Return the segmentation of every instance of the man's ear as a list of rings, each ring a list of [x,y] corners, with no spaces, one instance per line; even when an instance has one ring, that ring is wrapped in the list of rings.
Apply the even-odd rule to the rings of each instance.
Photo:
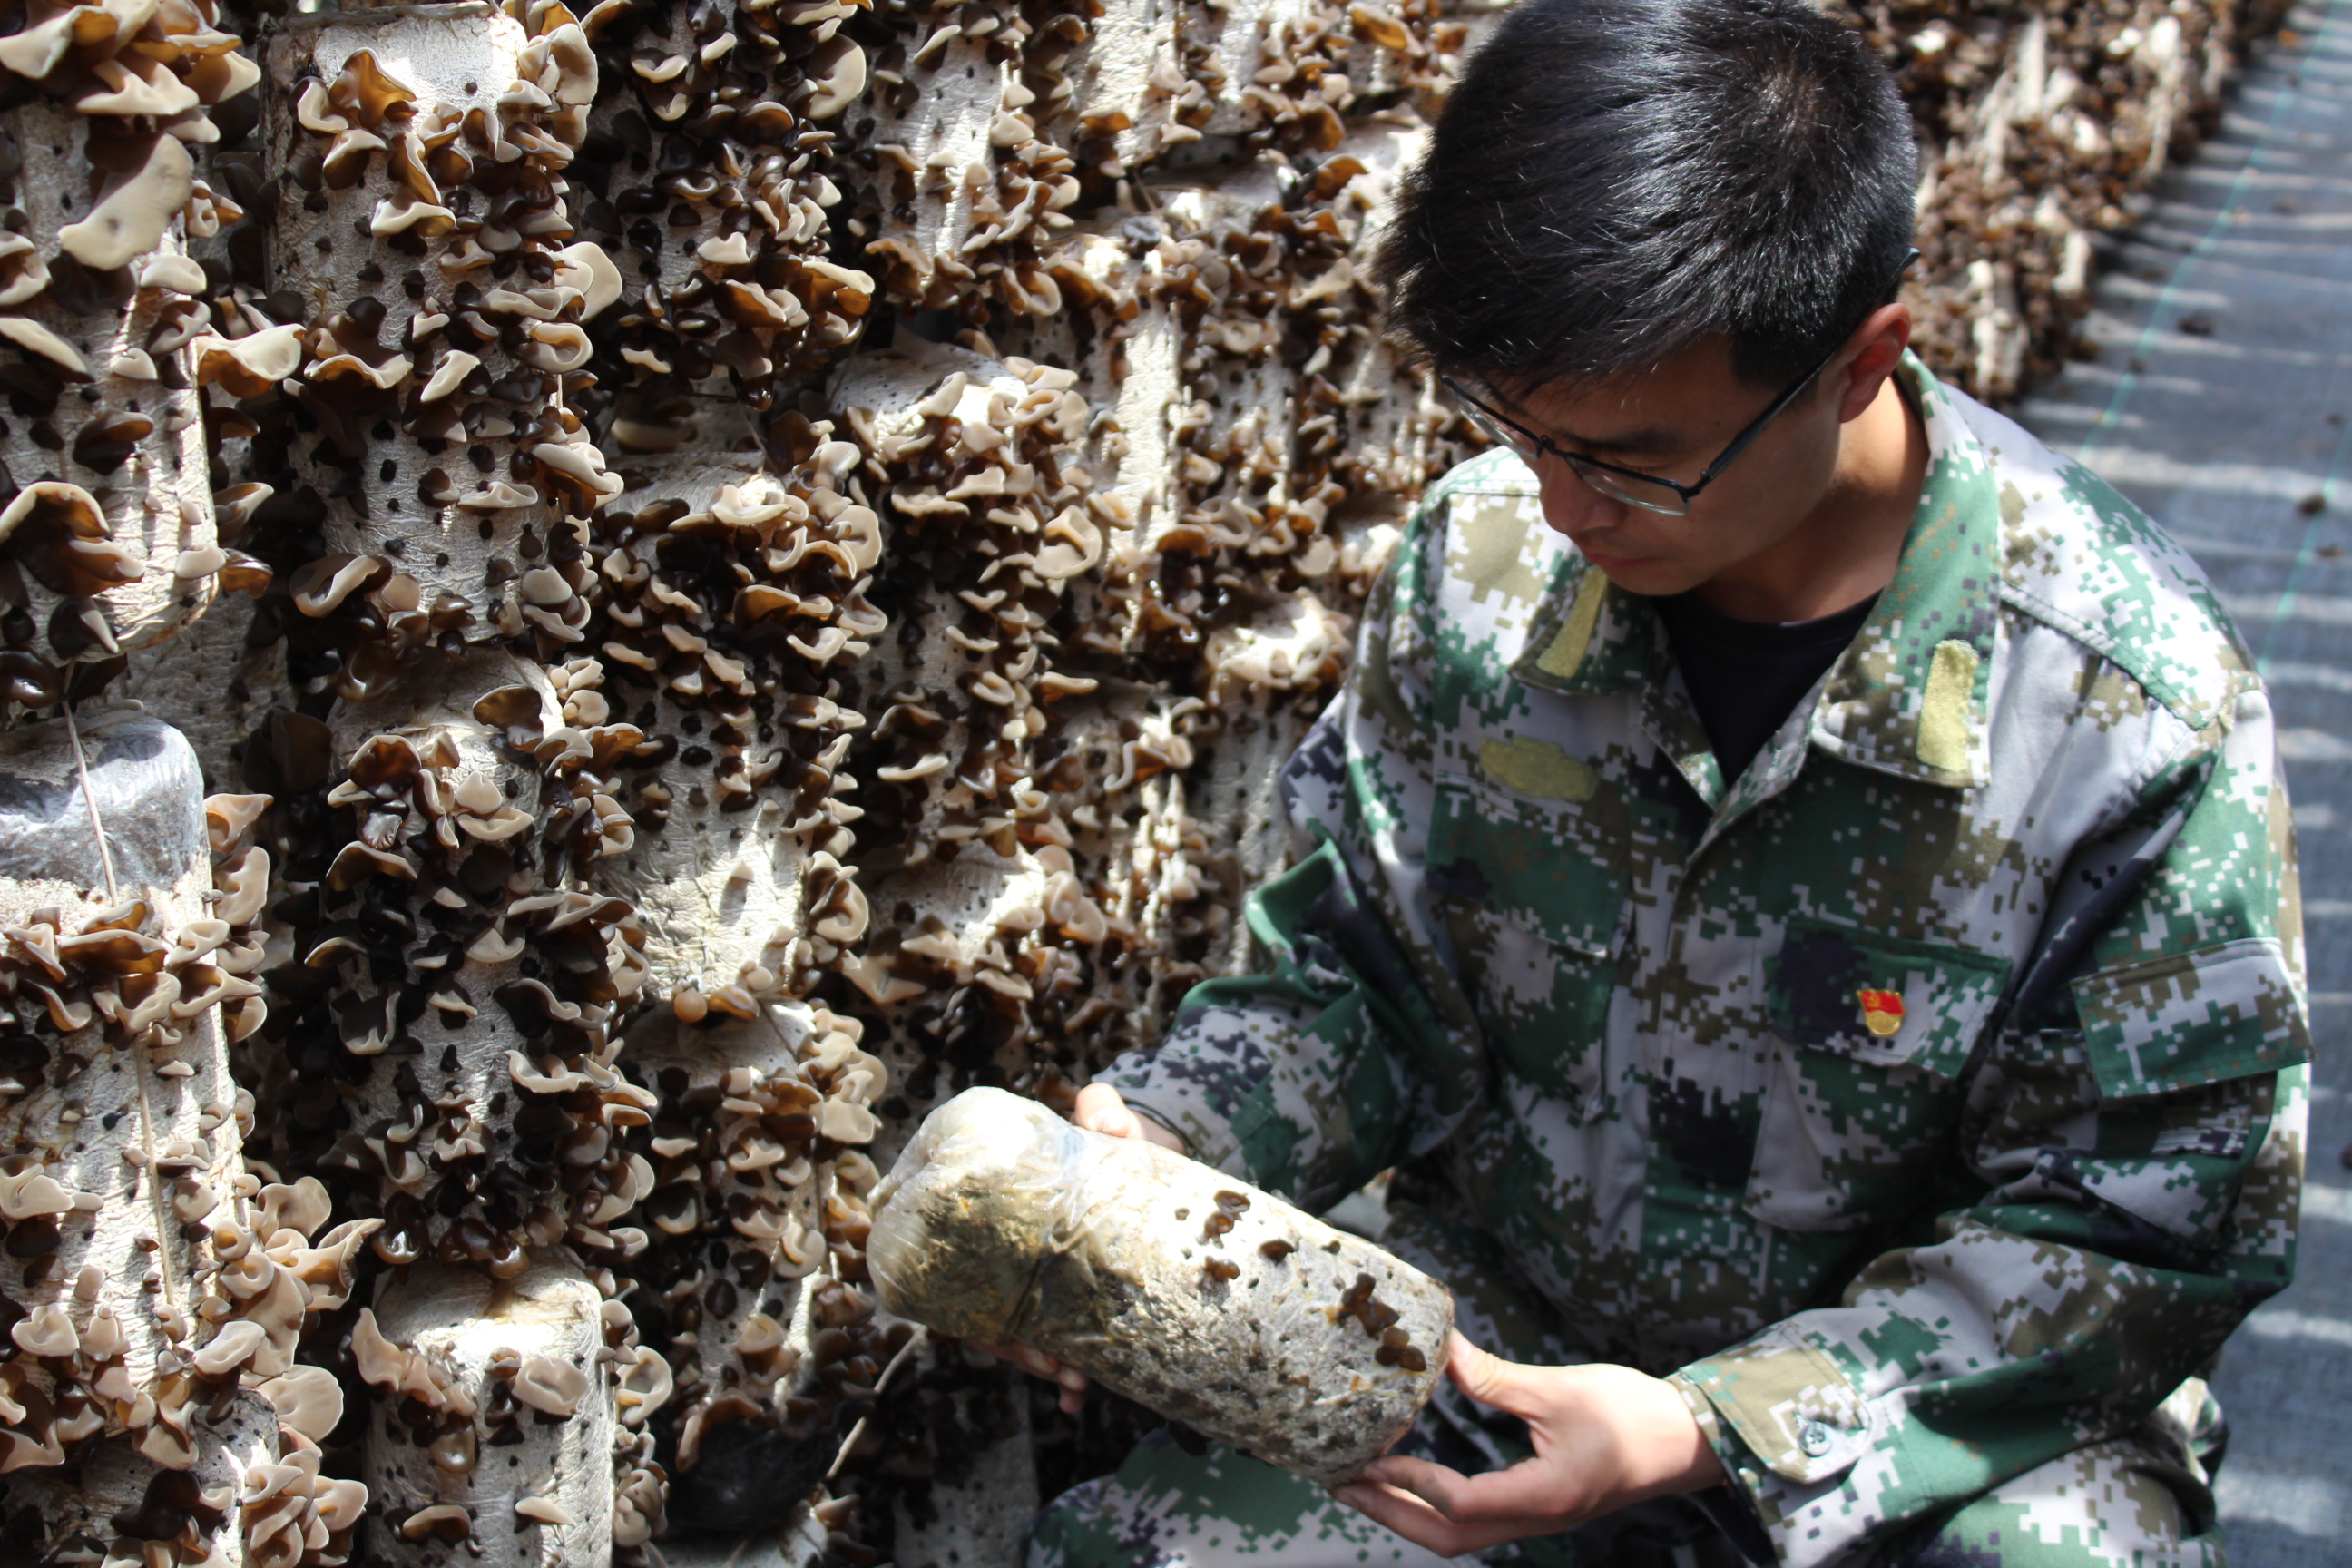
[[[1899,301],[1880,307],[1854,331],[1838,360],[1832,362],[1829,374],[1838,389],[1840,423],[1851,422],[1874,403],[1888,377],[1896,370],[1912,334],[1913,319],[1907,305]]]

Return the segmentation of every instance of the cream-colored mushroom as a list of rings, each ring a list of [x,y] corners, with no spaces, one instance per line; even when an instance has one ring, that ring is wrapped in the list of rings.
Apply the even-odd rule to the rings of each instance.
[[[195,356],[199,384],[217,383],[236,397],[257,397],[279,382],[294,374],[303,357],[302,328],[297,323],[268,328],[232,341],[210,332],[199,334],[190,345]]]
[[[551,1416],[570,1417],[591,1384],[587,1375],[576,1367],[542,1353],[526,1358],[511,1381],[509,1387],[516,1400]]]
[[[71,1194],[60,1184],[37,1168],[13,1175],[0,1174],[0,1214],[11,1220],[23,1220],[69,1213],[74,1207]]]
[[[177,137],[160,133],[152,137],[133,170],[108,180],[86,217],[58,230],[58,242],[67,253],[86,266],[101,271],[120,268],[155,249],[171,220],[187,201],[193,188],[194,164],[185,146]]]
[[[384,1387],[396,1387],[405,1381],[413,1352],[393,1343],[383,1335],[372,1309],[362,1307],[352,1331],[350,1344],[355,1368],[363,1381]]]
[[[32,353],[48,360],[78,379],[89,379],[90,370],[81,352],[42,323],[23,317],[0,315],[0,336]]]
[[[263,1323],[243,1318],[224,1324],[212,1340],[195,1351],[192,1363],[205,1376],[223,1377],[247,1363],[263,1347],[269,1335]]]
[[[255,1390],[270,1402],[281,1423],[315,1443],[323,1443],[341,1421],[345,1407],[341,1385],[332,1373],[320,1367],[303,1365],[259,1383]]]
[[[37,1307],[9,1330],[13,1342],[29,1355],[59,1358],[72,1356],[79,1348],[79,1335],[64,1309],[53,1303]]]

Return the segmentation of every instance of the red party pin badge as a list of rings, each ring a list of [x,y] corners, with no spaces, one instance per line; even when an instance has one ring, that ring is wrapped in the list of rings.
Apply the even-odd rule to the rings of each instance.
[[[1900,993],[1885,990],[1864,989],[1857,993],[1865,1028],[1874,1037],[1883,1038],[1894,1036],[1901,1029],[1906,1016],[1905,1005]]]

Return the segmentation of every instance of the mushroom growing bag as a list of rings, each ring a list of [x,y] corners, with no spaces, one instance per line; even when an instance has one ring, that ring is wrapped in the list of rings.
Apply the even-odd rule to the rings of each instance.
[[[940,1332],[985,1344],[1026,1343],[1162,1415],[1324,1485],[1349,1480],[1412,1426],[1442,1373],[1453,1302],[1444,1287],[1384,1251],[1215,1170],[1140,1139],[1116,1139],[1072,1126],[1039,1104],[995,1089],[971,1089],[932,1112],[875,1194],[866,1261],[882,1306]]]

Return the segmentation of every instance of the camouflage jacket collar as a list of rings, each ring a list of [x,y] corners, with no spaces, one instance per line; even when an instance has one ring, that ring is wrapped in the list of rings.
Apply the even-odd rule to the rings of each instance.
[[[1913,354],[1902,365],[1924,417],[1930,455],[1922,493],[1896,573],[1862,629],[1817,689],[1809,725],[1786,727],[1749,769],[1735,801],[1722,803],[1722,782],[1673,668],[1662,626],[1646,601],[1616,586],[1571,550],[1564,552],[1514,678],[1530,686],[1568,694],[1645,693],[1644,724],[1706,799],[1732,815],[1788,785],[1810,745],[1862,767],[1930,784],[1964,788],[1986,781],[1985,702],[2000,596],[2002,518],[1995,461],[1949,393]]]

